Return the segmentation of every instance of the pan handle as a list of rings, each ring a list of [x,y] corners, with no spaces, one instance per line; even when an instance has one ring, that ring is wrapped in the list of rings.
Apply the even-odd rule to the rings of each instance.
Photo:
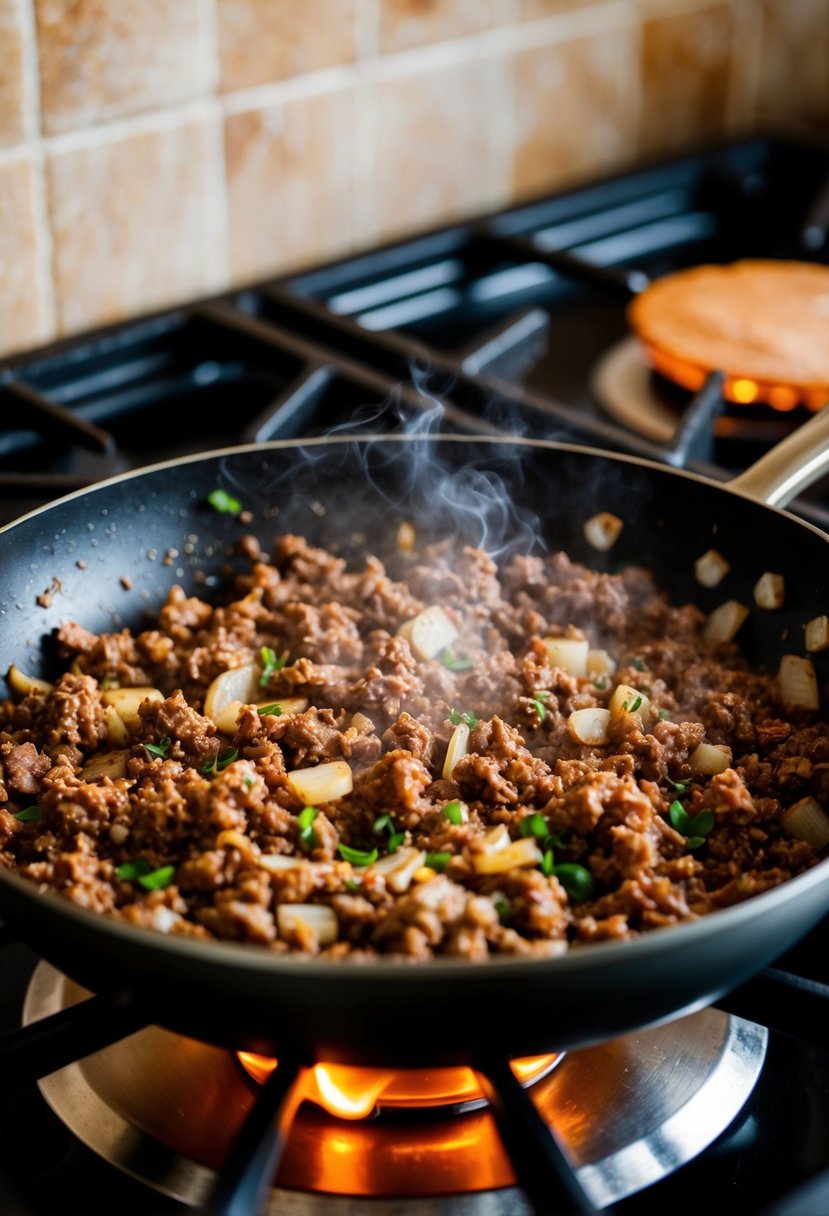
[[[829,409],[825,406],[814,417],[794,431],[751,466],[728,483],[731,490],[771,506],[784,507],[803,490],[829,470]]]

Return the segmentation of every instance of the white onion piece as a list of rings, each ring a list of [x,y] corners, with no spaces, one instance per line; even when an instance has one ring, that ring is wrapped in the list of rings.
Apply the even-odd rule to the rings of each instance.
[[[350,723],[350,727],[362,733],[371,733],[374,729],[374,725],[371,719],[363,713],[358,711],[353,715]]]
[[[634,687],[624,684],[619,684],[614,691],[608,704],[608,709],[611,717],[616,720],[627,714],[637,717],[643,725],[649,720],[651,712],[649,698]]]
[[[7,674],[7,680],[11,688],[16,692],[24,696],[34,691],[47,693],[51,692],[54,686],[47,681],[31,676],[24,672],[15,665],[11,665]]]
[[[520,839],[493,853],[477,853],[471,856],[471,862],[476,873],[485,874],[502,873],[519,867],[537,865],[542,859],[541,852],[534,838],[528,837]]]
[[[776,610],[783,606],[785,599],[785,581],[783,575],[771,572],[764,572],[754,587],[754,599],[759,607],[766,610]]]
[[[616,662],[606,650],[602,649],[589,649],[587,653],[586,662],[586,673],[591,676],[595,675],[612,674],[616,671],[617,666]]]
[[[550,665],[559,668],[576,677],[583,677],[587,675],[587,658],[590,644],[587,640],[556,637],[545,637],[543,641]]]
[[[805,646],[808,652],[818,652],[829,648],[829,616],[821,615],[809,621],[805,627]]]
[[[280,697],[266,701],[248,702],[234,701],[215,714],[213,720],[218,729],[225,734],[232,735],[236,732],[241,714],[249,704],[253,704],[257,709],[262,709],[273,704],[277,704],[282,715],[286,716],[304,711],[308,706],[308,697]]]
[[[105,705],[111,705],[116,711],[129,731],[137,729],[140,725],[141,720],[138,711],[139,706],[145,701],[161,701],[165,698],[158,688],[142,686],[138,687],[111,689],[105,690],[102,694],[102,700]]]
[[[587,520],[584,525],[584,535],[590,545],[601,551],[606,552],[615,544],[619,537],[623,528],[623,521],[617,516],[609,512],[601,512]]]
[[[568,729],[572,738],[578,743],[590,746],[601,746],[609,742],[607,731],[611,716],[611,712],[607,709],[599,708],[585,708],[571,713],[568,719]]]
[[[749,614],[748,607],[735,600],[729,600],[720,605],[710,613],[703,629],[703,639],[710,644],[717,644],[730,641],[734,638]]]
[[[353,776],[350,768],[345,760],[329,762],[313,767],[293,771],[287,775],[287,781],[290,788],[305,805],[313,805],[337,801],[351,792],[353,788]]]
[[[829,819],[819,803],[812,796],[807,796],[791,806],[782,817],[783,827],[789,834],[805,841],[816,851],[823,849],[829,842]]]
[[[123,749],[103,753],[92,758],[82,769],[81,775],[86,782],[98,777],[107,776],[114,780],[127,776],[127,762],[129,755],[128,749]]]
[[[508,829],[505,824],[500,824],[495,827],[487,831],[481,839],[482,852],[489,854],[498,852],[509,846],[511,842]]]
[[[713,775],[725,771],[730,765],[730,755],[717,745],[702,743],[688,756],[688,764],[695,771],[704,775]]]
[[[815,669],[811,660],[795,655],[787,654],[782,656],[778,676],[782,702],[787,709],[800,708],[815,710],[819,709],[819,693]]]
[[[306,869],[310,864],[306,859],[296,856],[281,854],[260,854],[256,859],[256,865],[274,875],[295,869]]]
[[[409,621],[400,626],[397,633],[407,640],[415,657],[425,660],[431,659],[457,639],[458,631],[443,609],[436,604],[425,609]]]
[[[730,571],[730,564],[717,550],[709,549],[697,559],[694,565],[695,577],[700,584],[708,588],[716,587]]]
[[[457,763],[468,754],[468,747],[470,732],[469,725],[460,722],[455,728],[449,742],[442,772],[444,778],[449,779]]]
[[[314,934],[320,946],[330,945],[338,939],[338,922],[334,910],[326,905],[302,904],[282,904],[277,907],[277,924],[280,934],[284,937],[291,936],[296,930],[297,926],[301,923],[308,927]]]
[[[259,681],[261,673],[260,667],[252,662],[239,667],[222,672],[212,681],[205,696],[204,707],[204,715],[211,719],[219,728],[218,715],[234,702],[239,702],[243,705],[253,703],[260,694]]]
[[[107,730],[108,740],[114,747],[120,747],[126,744],[129,737],[129,733],[123,720],[113,705],[106,705],[104,708]]]
[[[380,859],[368,868],[368,872],[383,874],[387,887],[396,893],[401,893],[407,890],[416,872],[424,863],[426,854],[422,851],[412,847],[400,849]]]

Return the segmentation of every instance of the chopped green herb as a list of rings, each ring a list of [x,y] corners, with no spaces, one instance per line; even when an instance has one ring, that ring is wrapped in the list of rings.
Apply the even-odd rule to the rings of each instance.
[[[395,853],[405,838],[405,832],[398,832],[389,837],[388,844],[388,853]]]
[[[373,864],[378,858],[379,854],[376,848],[370,851],[366,851],[353,848],[342,844],[338,844],[338,851],[342,859],[356,866],[367,866]]]
[[[304,847],[310,850],[316,846],[317,840],[316,834],[312,824],[318,812],[317,808],[313,806],[305,806],[296,819],[300,828],[300,840]]]
[[[547,714],[547,708],[541,699],[535,698],[532,702],[533,707],[539,720],[539,723],[544,720]]]
[[[138,876],[138,881],[141,886],[148,890],[161,890],[169,886],[173,879],[175,874],[175,866],[170,865],[159,868],[149,873]]]
[[[168,752],[172,744],[172,740],[170,736],[166,736],[160,740],[158,744],[149,743],[145,745],[146,750],[152,755],[159,758],[166,758]]]
[[[507,924],[511,916],[512,910],[509,901],[502,897],[494,899],[493,903],[501,924]]]
[[[438,871],[443,871],[446,867],[452,856],[451,852],[427,852],[425,856],[424,864],[429,867]]]
[[[669,808],[669,817],[674,828],[687,838],[688,848],[696,848],[703,844],[715,825],[715,817],[712,811],[703,811],[694,817],[690,816],[679,801],[674,801]]]
[[[668,784],[671,785],[676,792],[681,795],[685,794],[687,788],[686,784],[679,782],[675,782],[669,778],[667,778]]]
[[[222,489],[218,488],[209,493],[207,497],[207,501],[211,507],[219,513],[235,515],[240,513],[242,509],[242,505],[240,501]]]
[[[38,805],[33,805],[29,807],[13,813],[13,817],[19,822],[34,822],[42,820],[44,816],[43,808]]]
[[[694,835],[704,837],[708,836],[713,829],[715,824],[715,817],[712,811],[707,810],[700,813],[691,820],[690,827]]]
[[[270,677],[273,673],[280,671],[287,663],[287,656],[278,658],[272,648],[263,645],[260,649],[260,656],[262,664],[262,670],[259,680],[259,686],[264,687],[269,683]]]
[[[554,868],[554,854],[552,849],[547,849],[542,857],[541,866],[542,873],[549,878],[553,874]]]
[[[463,724],[467,725],[471,729],[475,729],[480,720],[471,713],[467,712],[460,713],[451,707],[449,715],[450,722],[454,725]]]
[[[687,836],[686,842],[689,849],[693,850],[705,843],[705,836]]]
[[[356,881],[352,879],[345,879],[345,887],[349,892],[354,893],[358,890],[358,885]]]
[[[119,880],[130,881],[152,873],[152,868],[148,862],[143,858],[138,858],[121,864],[116,870],[116,875]]]
[[[265,706],[262,706],[257,709],[257,713],[261,716],[267,715],[280,716],[282,713],[281,705],[277,703],[272,703]]]
[[[675,799],[669,807],[669,817],[672,824],[676,830],[686,834],[691,818],[685,809],[679,801]]]
[[[626,699],[623,705],[623,710],[633,713],[637,711],[642,705],[642,695],[637,695],[630,704]]]
[[[389,813],[383,813],[375,820],[372,831],[376,834],[382,834],[382,832],[388,830],[391,834],[394,829],[394,823]]]
[[[456,657],[455,658],[447,647],[441,654],[441,661],[448,670],[455,672],[465,672],[471,670],[473,666],[473,661],[471,657],[467,655]]]
[[[592,898],[595,891],[595,882],[591,873],[584,867],[575,863],[563,863],[554,867],[555,875],[569,896],[576,902],[583,902]]]
[[[531,836],[538,839],[544,839],[548,834],[548,825],[543,815],[539,811],[527,816],[520,821],[519,828],[519,832],[520,836],[525,837]]]
[[[536,697],[543,701],[549,699],[552,693],[548,690],[536,690]]]
[[[660,720],[665,720],[669,718],[669,711],[665,709],[660,709],[658,712],[658,716]]]
[[[636,657],[632,661],[631,665],[637,670],[641,672],[645,670],[645,664],[641,658]]]
[[[546,850],[562,847],[566,842],[569,832],[565,829],[558,833],[549,835],[542,841],[542,847]]]
[[[442,813],[444,818],[455,825],[459,825],[463,823],[463,814],[460,802],[456,800],[448,803],[444,805]]]
[[[609,686],[609,680],[604,674],[593,680],[594,686],[601,691],[606,690]]]
[[[254,785],[255,777],[251,774],[246,774],[242,781],[243,788],[250,789]]]
[[[210,760],[205,761],[200,770],[201,774],[210,778],[217,773],[222,771],[238,758],[238,749],[229,746]]]

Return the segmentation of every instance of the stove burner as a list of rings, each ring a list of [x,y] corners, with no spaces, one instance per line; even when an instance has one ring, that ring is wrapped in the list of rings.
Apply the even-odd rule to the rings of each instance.
[[[539,1112],[557,1131],[576,1164],[579,1181],[597,1206],[606,1206],[660,1180],[706,1148],[734,1119],[755,1087],[766,1054],[767,1030],[710,1008],[662,1027],[570,1054],[531,1090]],[[209,1194],[215,1175],[254,1100],[254,1083],[246,1079],[229,1052],[152,1027],[43,1079],[40,1089],[57,1115],[81,1141],[114,1165],[164,1193],[192,1205],[200,1205]],[[360,1209],[353,1197],[373,1196],[372,1213],[404,1213],[418,1204],[428,1194],[430,1216],[457,1214],[461,1194],[464,1216],[517,1216],[527,1210],[487,1109],[445,1118],[411,1112],[405,1122],[380,1120],[342,1121],[306,1102],[297,1114],[266,1212],[352,1215]],[[29,986],[24,1012],[25,1024],[65,1009],[86,994],[48,964],[40,963]]]
[[[650,368],[646,363],[642,346],[637,337],[629,336],[609,348],[595,366],[591,382],[592,391],[599,404],[614,418],[636,432],[658,443],[670,443],[676,432],[681,413],[660,392]]]

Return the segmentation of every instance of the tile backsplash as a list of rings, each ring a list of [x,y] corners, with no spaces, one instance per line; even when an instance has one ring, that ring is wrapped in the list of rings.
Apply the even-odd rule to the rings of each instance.
[[[326,260],[688,148],[707,139],[768,129],[829,129],[829,3],[825,0],[0,0],[0,354],[17,351],[71,333]]]

